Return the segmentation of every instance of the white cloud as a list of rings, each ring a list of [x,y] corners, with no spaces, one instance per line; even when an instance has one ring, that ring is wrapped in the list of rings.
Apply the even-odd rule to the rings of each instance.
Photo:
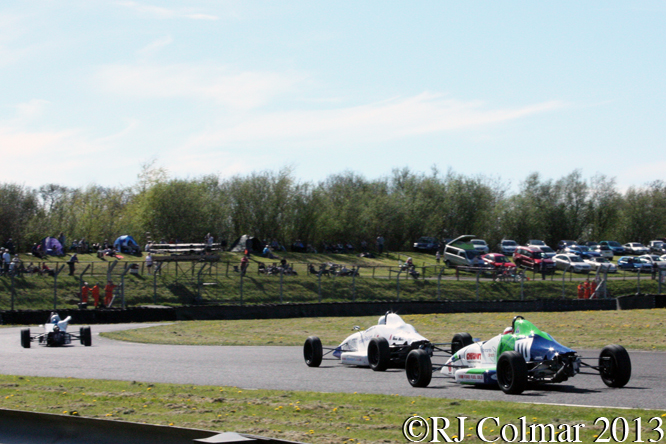
[[[234,72],[229,68],[221,66],[176,64],[164,66],[146,65],[109,65],[101,68],[96,77],[99,87],[115,95],[119,94],[131,97],[148,98],[182,98],[196,100],[213,101],[226,106],[239,109],[252,109],[263,105],[276,95],[290,91],[296,84],[304,79],[303,75],[266,72]]]
[[[366,105],[326,110],[306,110],[258,115],[254,115],[232,126],[203,133],[189,141],[188,147],[213,147],[239,143],[296,142],[317,140],[332,143],[346,141],[383,141],[415,135],[457,130],[490,125],[560,108],[564,106],[562,102],[554,101],[514,108],[490,109],[482,102],[462,102],[427,93],[404,99],[394,99]]]
[[[132,1],[119,1],[115,4],[129,8],[137,12],[155,17],[161,19],[169,19],[184,18],[196,20],[218,20],[217,16],[196,12],[195,12],[190,8],[184,8],[172,9],[156,6],[143,4]]]
[[[173,39],[169,36],[164,36],[152,42],[139,50],[138,53],[144,55],[156,52],[173,42]]]

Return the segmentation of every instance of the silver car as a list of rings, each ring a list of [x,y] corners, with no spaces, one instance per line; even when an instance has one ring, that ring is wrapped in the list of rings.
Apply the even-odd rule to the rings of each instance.
[[[604,257],[594,257],[583,261],[590,265],[592,270],[605,270],[609,273],[617,273],[617,266]]]
[[[557,269],[568,271],[572,271],[578,273],[589,273],[591,270],[591,265],[587,263],[579,256],[575,254],[569,253],[555,255],[553,259],[555,263]]]

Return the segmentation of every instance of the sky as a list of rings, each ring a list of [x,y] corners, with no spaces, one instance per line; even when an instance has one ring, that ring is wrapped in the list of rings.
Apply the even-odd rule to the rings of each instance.
[[[600,174],[616,179],[619,189],[641,186],[664,177],[666,169],[666,1],[413,1],[324,1],[189,0],[185,1],[131,0],[11,0],[0,3],[0,181],[34,187],[54,183],[70,187],[134,185],[145,164],[165,169],[171,178],[191,179],[213,174],[225,178],[288,168],[299,181],[317,183],[332,175],[353,172],[370,180],[389,176],[393,170],[407,168],[416,173],[447,172],[497,178],[516,186],[534,171],[546,179],[557,179],[579,169],[586,179]]]

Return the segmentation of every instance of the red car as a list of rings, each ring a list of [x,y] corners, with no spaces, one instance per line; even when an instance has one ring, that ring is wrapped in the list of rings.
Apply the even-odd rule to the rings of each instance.
[[[545,264],[546,270],[550,272],[555,270],[555,264],[553,260],[548,258],[539,247],[527,246],[519,246],[514,253],[513,258],[516,265],[533,270],[540,270],[542,261]]]
[[[500,253],[490,253],[482,256],[482,260],[488,265],[495,267],[496,269],[507,268],[514,268],[517,266],[512,262],[510,261],[508,257]]]

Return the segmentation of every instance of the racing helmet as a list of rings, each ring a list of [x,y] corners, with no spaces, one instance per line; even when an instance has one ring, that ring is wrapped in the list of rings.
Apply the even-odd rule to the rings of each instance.
[[[513,332],[513,328],[510,326],[506,328],[505,329],[502,334],[504,335],[508,334],[512,334]]]
[[[61,320],[58,314],[57,313],[53,313],[50,318],[50,323],[55,324],[57,325]]]

